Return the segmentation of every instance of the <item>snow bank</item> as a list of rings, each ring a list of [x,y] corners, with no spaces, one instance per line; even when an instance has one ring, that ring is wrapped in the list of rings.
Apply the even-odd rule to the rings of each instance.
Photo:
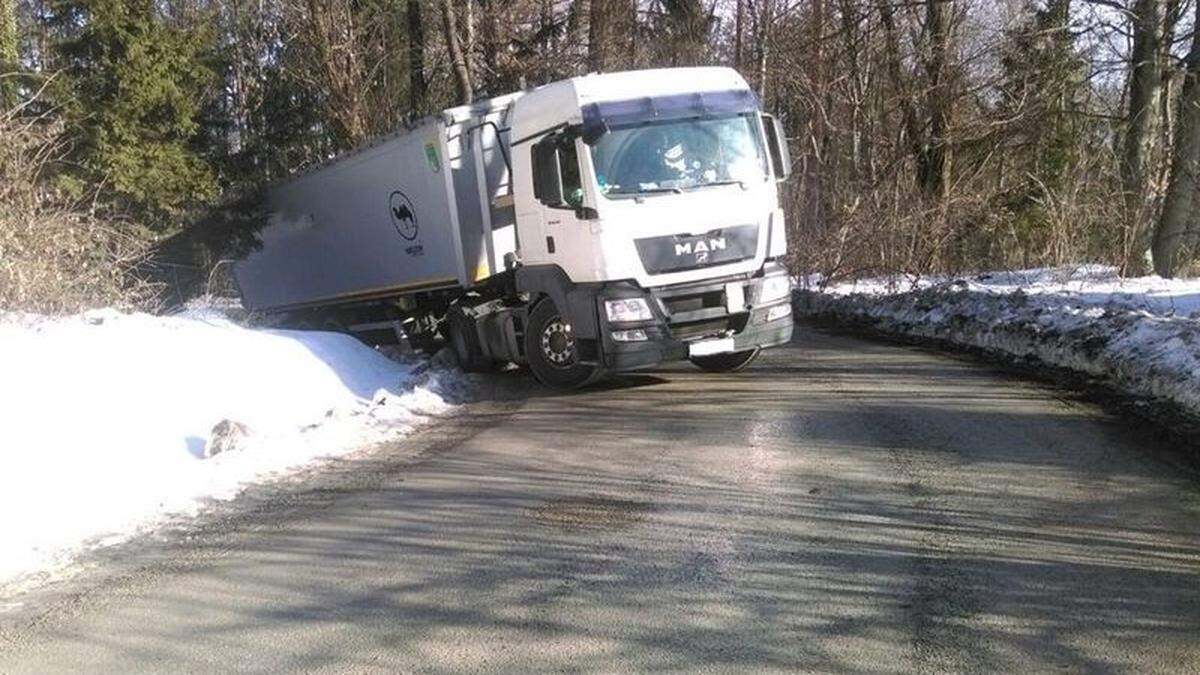
[[[81,547],[120,541],[171,516],[194,513],[208,501],[230,498],[251,482],[295,468],[322,457],[341,454],[406,433],[428,415],[448,408],[444,392],[456,385],[445,372],[424,371],[424,364],[393,361],[347,336],[334,333],[248,329],[231,322],[218,307],[195,307],[174,318],[101,310],[59,320],[27,315],[0,315],[0,514],[0,583],[65,562]]]
[[[1156,277],[1120,279],[1111,267],[1091,267],[1000,272],[960,278],[930,278],[896,277],[822,286],[819,279],[807,279],[796,296],[797,312],[870,327],[888,333],[928,338],[1000,352],[1019,358],[1030,358],[1097,377],[1130,394],[1171,401],[1192,414],[1200,415],[1200,280],[1167,280]]]

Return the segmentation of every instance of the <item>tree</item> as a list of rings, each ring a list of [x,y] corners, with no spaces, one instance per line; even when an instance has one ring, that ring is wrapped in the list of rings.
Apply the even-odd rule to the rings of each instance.
[[[949,80],[950,18],[947,13],[953,11],[952,0],[926,0],[926,21],[925,30],[928,35],[928,54],[924,62],[927,78],[928,99],[929,135],[922,179],[922,187],[927,195],[939,199],[944,198],[948,187],[951,164],[950,132],[953,100]]]
[[[897,91],[905,135],[911,148],[916,170],[916,182],[926,196],[939,200],[943,198],[948,187],[951,162],[951,144],[950,133],[954,100],[950,59],[951,38],[954,6],[952,0],[924,0],[924,25],[920,32],[917,60],[921,69],[921,74],[905,72],[892,0],[877,0],[876,4],[883,30],[888,73]]]
[[[611,0],[589,0],[588,68],[592,72],[603,72],[608,68],[609,35],[608,28]]]
[[[1003,78],[999,91],[999,100],[992,118],[998,132],[993,138],[1003,152],[1005,169],[1000,201],[1013,216],[1012,230],[1024,265],[1036,254],[1034,249],[1047,243],[1052,225],[1046,204],[1048,198],[1063,192],[1079,161],[1080,135],[1086,132],[1079,121],[1080,93],[1085,85],[1084,74],[1085,65],[1076,48],[1070,28],[1071,0],[1051,0],[1045,4],[1027,0],[1024,10],[1028,18],[1006,32],[1001,59]]]
[[[705,62],[710,44],[710,35],[715,18],[711,11],[704,6],[700,0],[659,0],[660,7],[657,19],[656,32],[663,37],[659,45],[663,52],[657,58],[662,64],[675,66],[699,65]]]
[[[1195,212],[1200,194],[1200,3],[1196,3],[1191,47],[1185,61],[1185,79],[1178,106],[1178,129],[1173,150],[1171,175],[1152,249],[1155,272],[1164,277],[1172,277],[1188,256],[1194,254],[1194,247],[1200,239],[1200,230],[1197,226]]]
[[[205,94],[215,77],[203,58],[212,36],[207,25],[188,27],[170,25],[159,13],[155,0],[60,0],[54,4],[53,20],[78,30],[58,45],[70,84],[72,99],[66,106],[76,142],[74,155],[85,182],[101,187],[112,206],[141,216],[153,228],[170,229],[188,208],[211,201],[218,192],[212,170],[195,146],[201,129],[198,119]]]
[[[408,35],[409,100],[410,108],[414,111],[420,111],[424,109],[427,89],[427,82],[425,68],[425,54],[426,48],[423,22],[420,0],[406,0],[406,11]]]
[[[441,0],[444,37],[450,57],[451,65],[456,83],[459,103],[468,105],[473,99],[473,89],[468,58],[463,50],[458,32],[453,0]]]
[[[16,0],[0,0],[0,112],[7,110],[15,106],[18,101],[18,89],[15,75],[19,68],[19,49],[16,19]]]
[[[1126,131],[1121,168],[1127,223],[1127,241],[1123,267],[1126,272],[1135,272],[1141,269],[1143,256],[1149,244],[1149,224],[1154,206],[1154,197],[1151,179],[1158,149],[1161,100],[1163,85],[1161,60],[1162,50],[1161,42],[1164,19],[1162,0],[1137,0],[1132,11],[1133,33],[1126,119]]]

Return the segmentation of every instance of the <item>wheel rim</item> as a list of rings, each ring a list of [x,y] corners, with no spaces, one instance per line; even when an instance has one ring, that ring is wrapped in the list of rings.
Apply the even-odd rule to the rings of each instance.
[[[541,333],[540,342],[542,354],[548,363],[555,368],[567,368],[574,364],[576,358],[575,351],[575,341],[569,324],[565,324],[558,315],[547,322]]]

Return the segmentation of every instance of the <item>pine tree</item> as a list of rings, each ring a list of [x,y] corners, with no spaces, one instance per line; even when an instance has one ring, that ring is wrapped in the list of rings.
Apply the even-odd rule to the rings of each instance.
[[[1037,247],[1046,234],[1047,216],[1042,205],[1047,191],[1057,194],[1079,159],[1078,137],[1082,130],[1076,110],[1080,91],[1084,86],[1084,63],[1076,49],[1069,25],[1070,0],[1051,0],[1043,7],[1032,1],[1026,4],[1028,19],[1009,32],[1001,61],[1004,77],[996,114],[1007,133],[1006,161],[1014,179],[1006,191],[1008,209],[1013,213],[1023,252],[1028,254],[1031,247]]]
[[[53,20],[69,33],[57,47],[68,76],[73,97],[66,107],[76,141],[75,154],[84,182],[103,186],[102,193],[112,206],[140,217],[158,229],[170,229],[189,208],[208,202],[217,195],[214,177],[197,146],[201,129],[198,119],[213,74],[203,57],[210,35],[206,25],[187,27],[172,25],[159,13],[154,0],[60,0],[54,4]]]

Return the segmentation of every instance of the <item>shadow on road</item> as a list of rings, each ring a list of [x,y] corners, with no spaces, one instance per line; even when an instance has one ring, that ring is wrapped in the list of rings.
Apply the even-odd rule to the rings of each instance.
[[[354,470],[384,476],[378,482],[307,493],[240,528],[195,543],[196,562],[104,603],[103,609],[48,627],[40,643],[57,659],[101,667],[133,660],[187,669],[253,662],[255,669],[369,669],[488,670],[534,664],[544,669],[597,670],[701,669],[887,672],[933,670],[1114,672],[1148,667],[1182,671],[1200,664],[1200,503],[1195,486],[1155,460],[1152,447],[1091,408],[1055,400],[1037,387],[1004,381],[976,367],[911,351],[803,332],[793,346],[771,353],[746,373],[717,377],[682,367],[615,378],[608,385],[568,396],[534,396],[518,410],[466,422],[470,428],[399,467],[386,457],[366,460]]]

